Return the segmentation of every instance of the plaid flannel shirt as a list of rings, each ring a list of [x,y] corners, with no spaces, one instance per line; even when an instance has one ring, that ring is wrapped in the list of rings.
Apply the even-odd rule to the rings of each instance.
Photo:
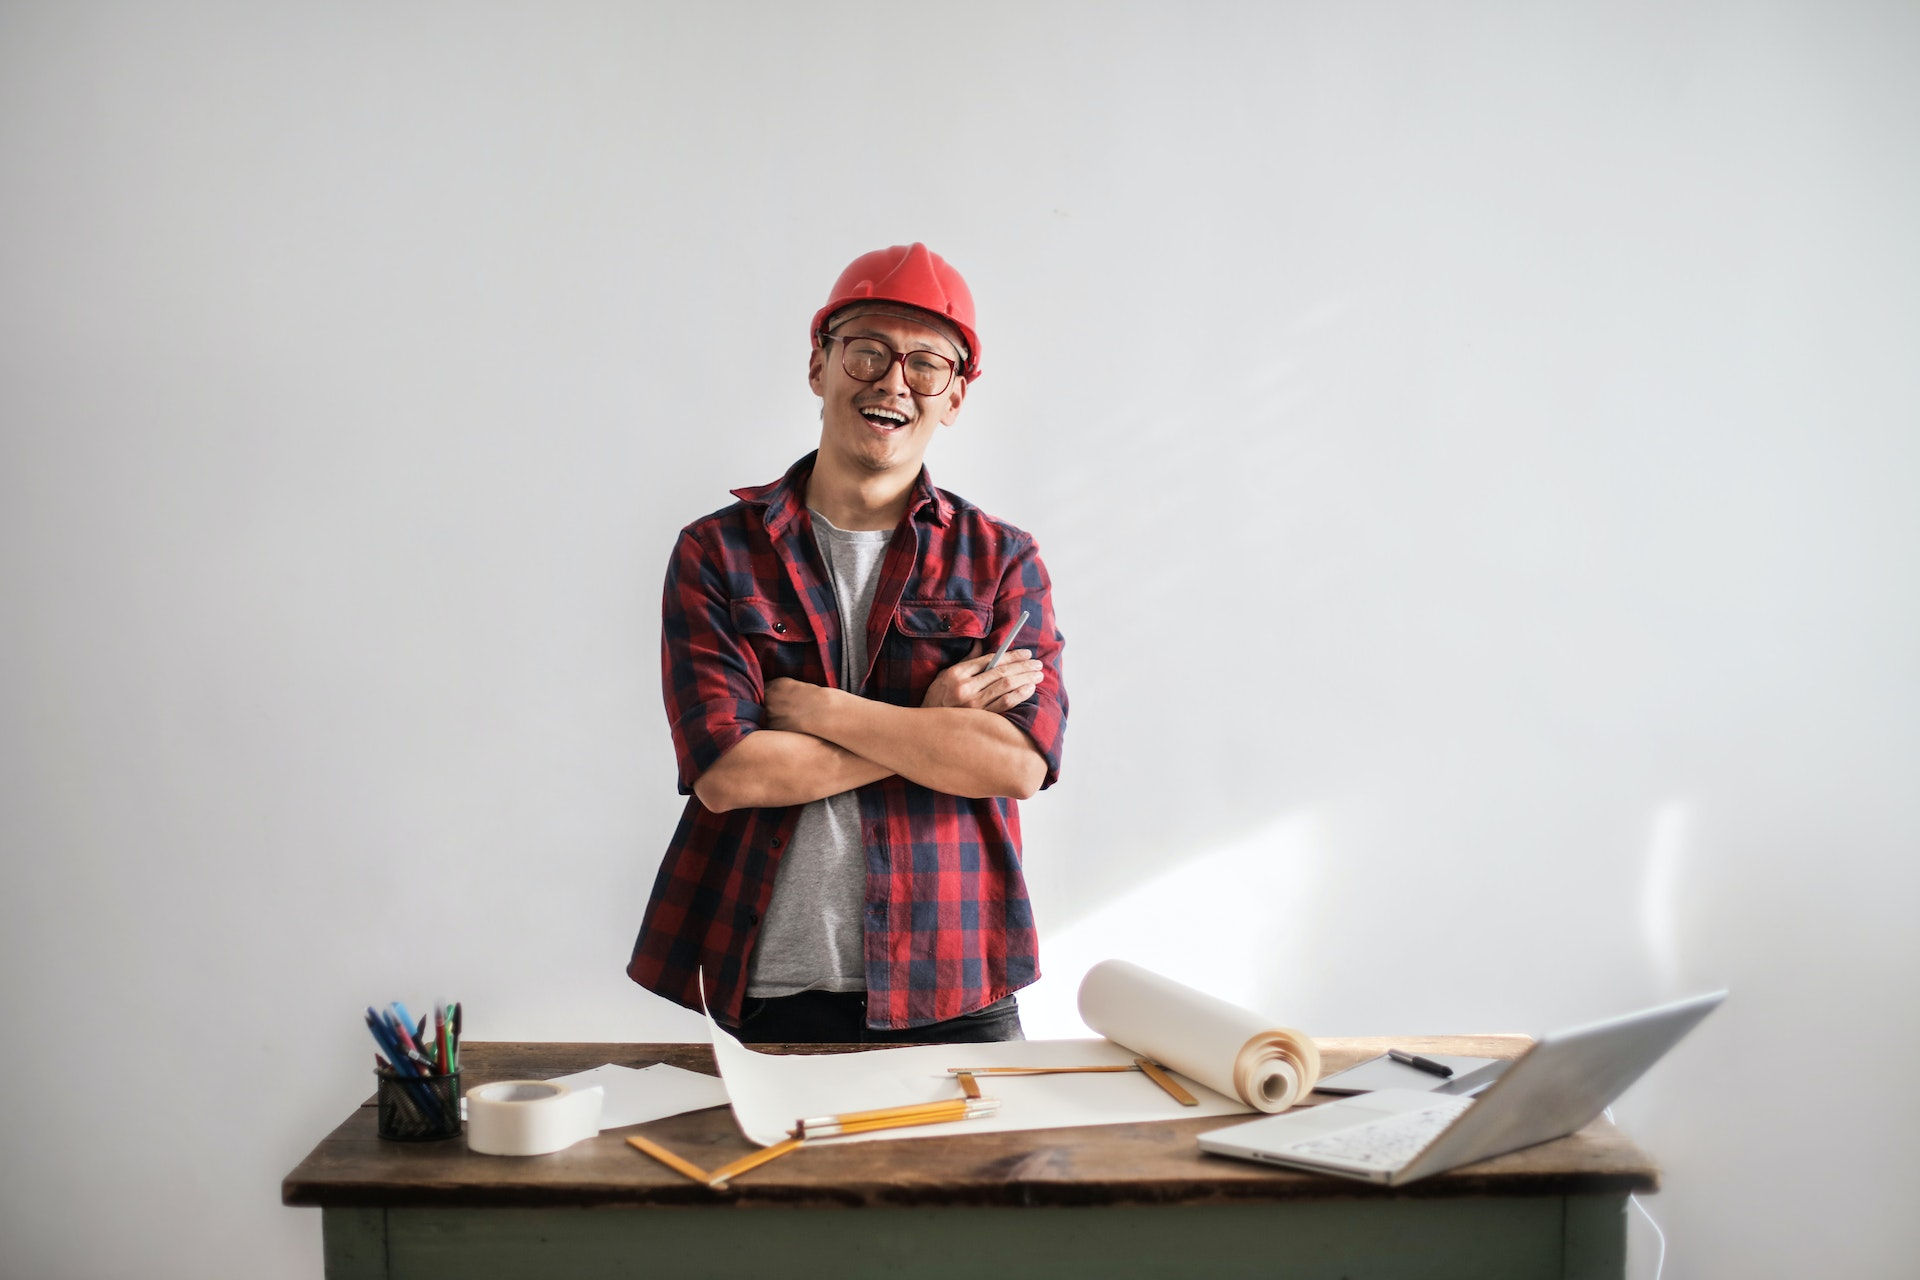
[[[802,806],[709,812],[692,793],[693,783],[731,747],[762,726],[765,682],[781,676],[838,688],[843,634],[834,592],[812,533],[804,492],[815,456],[810,453],[773,484],[733,491],[740,501],[685,527],[676,542],[665,584],[662,642],[663,690],[686,807],[662,862],[627,972],[636,982],[691,1009],[701,1007],[696,974],[704,968],[707,1001],[722,1022],[739,1025],[754,940]],[[865,948],[869,1025],[880,1029],[922,1026],[981,1008],[1038,978],[1036,933],[1022,872],[1017,802],[1009,798],[968,799],[892,776],[858,789],[867,860]],[[1049,578],[1030,536],[934,486],[923,469],[884,558],[867,629],[868,669],[860,695],[897,705],[918,706],[938,672],[966,657],[974,641],[995,646],[1025,609],[1033,616],[1016,641],[1044,662],[1047,676],[1032,697],[1003,714],[1023,729],[1046,760],[1045,787],[1058,777],[1067,712]]]

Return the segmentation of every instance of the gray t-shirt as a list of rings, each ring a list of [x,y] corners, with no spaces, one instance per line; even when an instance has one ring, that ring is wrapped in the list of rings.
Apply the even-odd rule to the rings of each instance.
[[[806,804],[783,858],[750,961],[747,995],[755,997],[781,997],[807,990],[856,991],[866,990],[863,921],[867,869],[858,793],[849,791]],[[892,530],[848,531],[835,527],[816,511],[811,513],[813,531],[830,574],[843,635],[840,687],[854,692],[867,667],[866,626]]]

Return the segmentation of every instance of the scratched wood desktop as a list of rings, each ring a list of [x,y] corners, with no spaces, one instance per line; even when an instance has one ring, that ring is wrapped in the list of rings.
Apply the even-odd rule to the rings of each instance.
[[[939,1280],[1021,1280],[1246,1277],[1328,1280],[1340,1277],[1602,1280],[1624,1275],[1627,1195],[1658,1190],[1654,1163],[1605,1119],[1569,1137],[1394,1189],[1203,1155],[1194,1137],[1245,1117],[838,1144],[807,1148],[750,1173],[722,1192],[698,1186],[627,1146],[624,1135],[640,1132],[710,1170],[752,1150],[723,1107],[608,1132],[557,1154],[522,1159],[473,1155],[461,1139],[417,1145],[379,1141],[371,1097],[283,1180],[284,1203],[321,1208],[328,1280],[442,1280],[763,1277],[796,1280],[910,1276]],[[661,1062],[714,1074],[708,1045],[478,1042],[462,1047],[463,1086],[556,1076],[610,1062],[639,1067]],[[1396,1045],[1426,1052],[1511,1058],[1529,1043],[1520,1035],[1318,1040],[1329,1074]]]

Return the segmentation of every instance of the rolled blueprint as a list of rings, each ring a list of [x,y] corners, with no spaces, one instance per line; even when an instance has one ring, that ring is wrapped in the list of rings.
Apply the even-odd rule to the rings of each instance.
[[[1087,1025],[1113,1042],[1171,1068],[1216,1091],[1266,1113],[1283,1111],[1312,1089],[1320,1074],[1320,1055],[1312,1039],[1297,1030],[1274,1026],[1260,1015],[1122,960],[1108,960],[1095,965],[1085,976],[1079,991],[1079,1012]]]

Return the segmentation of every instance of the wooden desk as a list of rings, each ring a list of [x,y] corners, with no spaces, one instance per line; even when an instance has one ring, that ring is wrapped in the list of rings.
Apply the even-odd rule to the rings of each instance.
[[[1222,1276],[1304,1277],[1619,1278],[1625,1270],[1626,1196],[1658,1189],[1658,1168],[1605,1119],[1569,1137],[1395,1189],[1208,1156],[1198,1151],[1196,1134],[1243,1117],[832,1145],[802,1150],[745,1175],[724,1192],[699,1187],[625,1145],[624,1135],[640,1132],[708,1169],[752,1151],[723,1107],[609,1132],[557,1154],[522,1159],[473,1155],[461,1140],[417,1145],[379,1141],[371,1097],[283,1180],[284,1204],[321,1207],[328,1280],[491,1280],[512,1277],[600,1280],[604,1277],[918,1277],[984,1280]],[[610,1062],[639,1067],[662,1061],[714,1074],[708,1045],[482,1043],[463,1046],[463,1088],[503,1079],[552,1077]],[[1396,1045],[1433,1052],[1513,1057],[1529,1043],[1521,1036],[1319,1040],[1328,1073]]]

